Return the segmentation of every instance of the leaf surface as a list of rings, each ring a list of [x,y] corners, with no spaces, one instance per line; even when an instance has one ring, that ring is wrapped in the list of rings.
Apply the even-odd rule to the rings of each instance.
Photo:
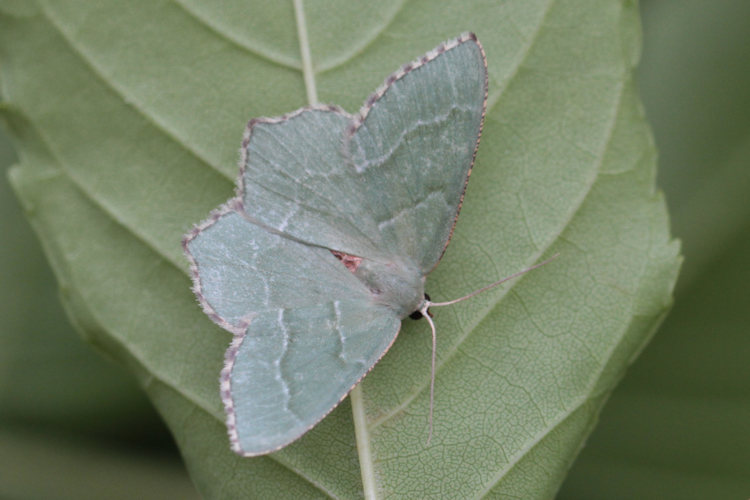
[[[194,302],[180,245],[181,234],[231,196],[243,124],[251,117],[279,115],[307,104],[294,10],[284,2],[204,4],[196,1],[38,1],[34,5],[0,2],[0,61],[4,117],[16,140],[22,163],[11,179],[46,249],[70,309],[90,340],[133,370],[173,432],[199,490],[209,499],[254,496],[355,498],[363,494],[362,477],[376,485],[376,497],[552,497],[595,420],[600,408],[626,367],[645,344],[668,309],[679,263],[677,243],[671,241],[663,198],[654,190],[655,150],[635,93],[631,74],[639,49],[637,8],[630,2],[572,1],[521,1],[492,4],[387,2],[375,12],[347,8],[348,2],[307,3],[305,19],[318,97],[353,112],[382,79],[401,64],[468,29],[476,32],[487,53],[490,78],[488,111],[478,158],[451,245],[426,285],[434,301],[457,297],[559,251],[556,262],[474,300],[437,311],[438,361],[434,439],[426,448],[430,342],[426,324],[407,321],[394,347],[363,382],[362,400],[370,462],[358,453],[348,400],[301,440],[274,455],[245,460],[229,452],[217,383],[229,334],[214,326]]]

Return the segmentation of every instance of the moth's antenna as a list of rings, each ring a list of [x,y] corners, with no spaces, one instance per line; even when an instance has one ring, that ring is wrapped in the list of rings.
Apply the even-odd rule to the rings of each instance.
[[[436,372],[436,329],[433,321],[428,311],[429,307],[448,306],[466,300],[495,287],[509,280],[513,279],[533,270],[543,266],[559,257],[559,252],[548,259],[537,264],[517,272],[471,293],[467,295],[450,301],[442,302],[433,302],[425,300],[423,307],[419,309],[419,313],[426,319],[430,325],[432,337],[431,375],[430,388],[430,393],[428,423],[428,438],[425,446],[429,446],[433,432],[434,389]]]
[[[491,284],[477,290],[465,296],[446,302],[434,302],[426,301],[426,307],[438,307],[451,305],[466,300],[495,287],[505,282],[520,276],[528,272],[543,266],[559,257],[559,252],[548,259],[542,262],[517,272]]]
[[[429,446],[433,432],[433,420],[434,398],[434,389],[436,369],[436,331],[434,323],[428,312],[429,301],[425,301],[425,305],[420,310],[421,315],[426,318],[429,323],[431,328],[432,338],[431,376],[429,412],[428,419],[428,438],[425,446]]]

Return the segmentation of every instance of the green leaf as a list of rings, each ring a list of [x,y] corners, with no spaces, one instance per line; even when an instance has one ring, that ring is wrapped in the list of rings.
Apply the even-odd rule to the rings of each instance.
[[[638,12],[633,2],[569,1],[505,2],[483,7],[458,1],[426,6],[413,2],[378,2],[379,9],[352,9],[346,1],[307,4],[304,17],[282,2],[216,6],[195,1],[38,1],[35,5],[0,2],[0,61],[4,117],[15,138],[22,162],[11,179],[55,269],[66,304],[90,341],[131,368],[175,435],[198,489],[210,499],[256,496],[353,498],[363,495],[362,478],[375,486],[374,497],[550,497],[556,491],[612,388],[666,314],[679,265],[678,246],[670,237],[663,197],[654,190],[655,150],[633,87],[632,72],[639,50]],[[468,28],[477,33],[487,53],[490,76],[489,106],[478,159],[451,246],[426,285],[434,300],[457,297],[535,262],[543,254],[561,252],[559,260],[504,287],[437,313],[438,361],[434,439],[426,448],[430,344],[428,331],[422,322],[405,323],[398,342],[361,385],[368,451],[358,450],[348,400],[298,443],[265,458],[243,459],[228,451],[217,381],[229,335],[211,323],[194,302],[179,242],[184,231],[232,195],[236,156],[244,124],[250,117],[278,115],[304,105],[312,81],[322,102],[338,103],[351,112],[394,68]],[[314,74],[304,86],[296,21],[307,27]]]

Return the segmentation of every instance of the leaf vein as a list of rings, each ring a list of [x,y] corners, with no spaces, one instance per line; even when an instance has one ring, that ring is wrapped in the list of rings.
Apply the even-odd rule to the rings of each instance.
[[[142,234],[132,227],[121,217],[117,214],[117,210],[108,206],[106,202],[100,199],[90,191],[88,187],[69,169],[65,165],[61,158],[52,145],[41,128],[35,125],[33,121],[27,117],[26,119],[31,127],[35,129],[40,139],[48,151],[51,157],[58,166],[58,171],[70,180],[75,187],[83,196],[87,200],[96,207],[110,219],[121,227],[161,258],[177,269],[183,274],[189,276],[188,270],[157,247],[155,243],[151,242],[146,235]]]
[[[394,23],[397,16],[403,9],[407,0],[402,0],[393,11],[381,26],[368,33],[363,38],[363,42],[356,44],[351,44],[351,50],[339,57],[331,60],[326,64],[320,65],[318,69],[318,74],[338,68],[354,57],[364,52],[377,41],[390,26]]]
[[[147,122],[151,124],[165,136],[185,150],[199,161],[220,174],[227,179],[234,180],[234,176],[230,176],[197,150],[189,145],[189,142],[180,137],[179,132],[160,120],[154,115],[148,112],[146,108],[134,94],[130,93],[122,86],[116,84],[114,79],[107,77],[106,73],[85,50],[82,44],[76,42],[65,29],[64,24],[51,13],[43,2],[40,7],[44,16],[55,29],[70,48],[91,71],[93,75],[115,94],[127,105],[133,109]]]
[[[573,206],[567,217],[563,219],[559,229],[550,233],[552,237],[547,243],[542,245],[541,250],[533,254],[530,259],[526,261],[525,267],[530,266],[542,256],[563,233],[564,228],[568,227],[579,211],[595,184],[603,164],[605,154],[611,141],[619,113],[625,89],[624,83],[621,83],[613,108],[614,112],[605,135],[602,148],[596,161],[596,168],[592,169],[593,174],[588,180],[587,184],[580,197]],[[526,277],[522,276],[517,279],[506,288],[498,292],[496,300],[491,303],[475,316],[475,320],[465,329],[465,333],[457,339],[450,350],[438,361],[436,369],[436,377],[438,376],[442,368],[455,354],[460,346],[467,340],[470,335],[504,299]],[[400,404],[371,423],[371,429],[375,429],[401,412],[405,410],[418,395],[430,386],[427,380]]]
[[[533,45],[539,36],[544,25],[548,15],[557,0],[549,0],[540,17],[537,26],[535,30],[528,39],[527,43],[523,47],[519,53],[518,59],[510,74],[506,77],[504,85],[498,90],[497,94],[489,96],[487,100],[487,113],[492,109],[502,97],[507,89],[518,74],[521,67],[526,60],[530,53]]]
[[[279,66],[301,71],[302,67],[300,63],[289,57],[285,57],[280,54],[274,54],[266,52],[243,41],[227,30],[222,30],[218,23],[211,20],[206,16],[202,15],[189,6],[182,0],[170,0],[177,5],[188,15],[222,39],[248,53],[254,56],[259,57]]]

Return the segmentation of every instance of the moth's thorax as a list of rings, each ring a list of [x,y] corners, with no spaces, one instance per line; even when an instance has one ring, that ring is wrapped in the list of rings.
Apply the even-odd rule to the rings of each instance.
[[[417,266],[408,263],[396,262],[383,262],[363,259],[354,273],[368,288],[372,294],[374,301],[391,309],[401,318],[405,317],[419,309],[424,300],[424,278]]]

